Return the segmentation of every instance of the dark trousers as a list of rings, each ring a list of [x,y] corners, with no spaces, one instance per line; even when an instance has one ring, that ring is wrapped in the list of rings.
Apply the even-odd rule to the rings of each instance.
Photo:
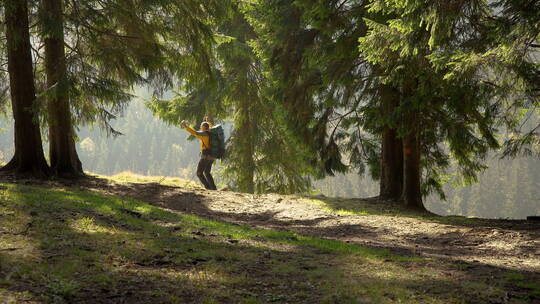
[[[206,189],[215,190],[217,189],[214,183],[213,176],[212,178],[211,171],[212,165],[214,160],[203,155],[200,160],[197,167],[197,175],[200,180]]]

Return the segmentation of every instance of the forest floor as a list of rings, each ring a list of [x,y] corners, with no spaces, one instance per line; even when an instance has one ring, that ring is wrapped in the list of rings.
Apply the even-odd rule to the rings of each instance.
[[[79,181],[1,181],[0,212],[0,301],[10,302],[163,303],[452,303],[540,303],[540,223],[521,220],[492,220],[437,216],[430,214],[410,212],[391,202],[373,199],[345,199],[316,196],[253,195],[224,191],[207,191],[190,182],[178,179],[121,174],[111,177],[92,177]]]

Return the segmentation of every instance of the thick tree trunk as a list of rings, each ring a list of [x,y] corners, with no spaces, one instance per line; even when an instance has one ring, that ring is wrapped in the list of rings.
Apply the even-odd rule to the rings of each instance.
[[[254,135],[255,129],[253,121],[253,115],[250,101],[243,101],[240,105],[238,118],[239,118],[237,131],[241,139],[241,164],[242,168],[238,177],[239,192],[254,193],[255,189],[254,178],[255,171],[254,150]]]
[[[383,133],[382,144],[381,167],[380,189],[379,198],[397,200],[401,198],[403,190],[403,147],[402,140],[398,137],[396,129],[385,127]]]
[[[246,158],[243,162],[249,166],[245,168],[245,172],[240,176],[239,185],[242,185],[240,189],[238,189],[242,192],[250,193],[254,193],[255,191],[254,178],[254,166],[253,155],[250,156],[247,152],[244,156]]]
[[[420,143],[417,128],[413,127],[405,137],[403,141],[404,177],[404,185],[402,198],[406,206],[416,210],[426,211],[422,201],[421,184],[421,154]]]
[[[62,0],[42,0],[42,7],[44,19],[43,22],[47,24],[45,31],[45,64],[47,79],[47,87],[51,91],[48,97],[49,149],[49,153],[51,168],[54,174],[64,177],[75,177],[83,175],[82,165],[79,159],[75,146],[74,136],[75,136],[72,124],[68,92],[66,74],[67,73],[66,66],[62,9]]]
[[[386,199],[398,200],[401,198],[403,189],[403,146],[401,138],[399,138],[395,128],[386,123],[383,130],[381,150],[381,164],[380,189],[379,198]],[[387,85],[381,85],[379,89],[379,95],[381,99],[381,109],[384,117],[391,116],[399,104],[399,91],[392,87]]]
[[[41,178],[49,175],[50,171],[44,156],[38,118],[36,114],[36,99],[32,65],[31,48],[29,35],[28,12],[27,1],[4,1],[4,8],[6,27],[6,34],[8,54],[8,67],[13,115],[15,122],[15,153],[13,159],[1,170],[18,175],[30,175]]]

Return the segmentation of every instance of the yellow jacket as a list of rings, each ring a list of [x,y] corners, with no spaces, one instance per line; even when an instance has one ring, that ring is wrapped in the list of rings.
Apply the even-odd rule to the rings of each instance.
[[[188,126],[184,129],[188,132],[201,140],[201,148],[200,146],[201,151],[205,150],[210,148],[210,138],[207,132],[199,131],[194,130],[192,127]]]

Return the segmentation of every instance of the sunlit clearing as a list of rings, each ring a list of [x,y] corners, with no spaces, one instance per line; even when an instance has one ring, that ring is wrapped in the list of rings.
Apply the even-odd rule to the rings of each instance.
[[[82,218],[74,219],[69,224],[72,229],[78,232],[87,233],[106,233],[113,234],[117,233],[116,229],[112,229],[112,228],[97,224],[93,218],[87,217]]]
[[[177,177],[159,176],[151,176],[141,175],[128,171],[124,171],[111,176],[104,176],[96,175],[96,176],[109,179],[116,182],[123,183],[158,183],[164,185],[182,187],[193,189],[196,188],[202,188],[195,182],[190,180],[182,179]]]

